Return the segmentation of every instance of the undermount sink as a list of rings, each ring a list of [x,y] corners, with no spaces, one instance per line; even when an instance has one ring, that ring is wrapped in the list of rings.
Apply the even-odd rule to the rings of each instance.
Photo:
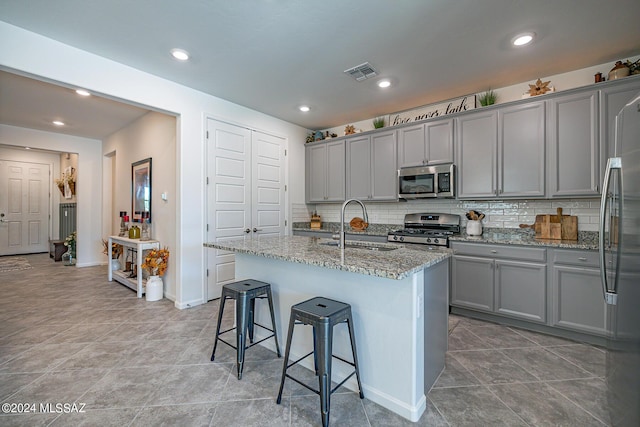
[[[345,244],[345,248],[351,248],[368,250],[373,251],[392,251],[397,249],[401,247],[401,246],[379,244],[367,242],[348,242]],[[321,245],[339,247],[339,241],[330,241],[326,242],[320,243]]]

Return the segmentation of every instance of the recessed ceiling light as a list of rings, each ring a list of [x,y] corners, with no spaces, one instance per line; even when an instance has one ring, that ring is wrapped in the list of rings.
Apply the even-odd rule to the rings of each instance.
[[[307,112],[310,111],[310,107],[305,105],[303,105],[299,107],[299,110],[303,112]]]
[[[390,81],[385,79],[386,80],[381,80],[377,83],[380,88],[386,88],[392,85]]]
[[[515,46],[523,46],[528,44],[531,43],[535,35],[534,33],[529,32],[527,33],[523,33],[518,35],[512,39],[512,44]]]
[[[77,89],[76,92],[78,95],[83,96],[90,96],[91,94],[87,90],[81,89]]]
[[[181,61],[185,61],[189,59],[189,53],[186,51],[182,49],[173,49],[170,51],[172,56],[176,59]]]
[[[54,125],[59,126],[64,126],[65,124],[64,122],[57,120],[56,120],[52,122]]]

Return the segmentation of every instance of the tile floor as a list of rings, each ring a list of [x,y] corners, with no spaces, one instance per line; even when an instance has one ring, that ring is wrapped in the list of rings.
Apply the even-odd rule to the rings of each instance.
[[[84,413],[55,413],[55,405],[50,413],[0,414],[1,426],[289,426],[320,426],[318,397],[289,380],[281,406],[275,403],[282,363],[273,353],[259,346],[249,349],[243,379],[238,381],[233,370],[233,350],[222,344],[214,362],[209,361],[217,313],[218,301],[186,310],[176,310],[170,301],[147,302],[120,284],[106,282],[106,267],[72,268],[54,262],[45,254],[26,256],[34,269],[0,274],[0,402],[17,403],[84,404]],[[608,424],[603,376],[605,353],[596,347],[462,317],[450,316],[450,345],[445,370],[428,396],[428,409],[418,423],[410,423],[372,402],[347,391],[332,395],[331,425],[336,426],[600,426]],[[298,374],[313,380],[311,372],[300,367]]]

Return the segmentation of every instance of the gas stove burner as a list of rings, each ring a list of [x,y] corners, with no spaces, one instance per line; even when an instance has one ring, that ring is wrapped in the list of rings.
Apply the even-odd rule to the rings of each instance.
[[[460,232],[460,216],[452,214],[439,214],[424,213],[420,214],[409,214],[405,215],[404,226],[406,228],[390,232],[387,240],[391,242],[412,243],[448,247],[448,237]]]

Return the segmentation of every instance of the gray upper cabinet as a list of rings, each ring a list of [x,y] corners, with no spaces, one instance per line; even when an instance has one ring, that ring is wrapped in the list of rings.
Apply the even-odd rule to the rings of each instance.
[[[498,188],[498,197],[525,197],[529,198],[545,196],[545,105],[543,100],[499,109],[498,128],[498,163],[499,167]]]
[[[456,119],[456,156],[458,199],[490,198],[495,197],[497,193],[497,125],[498,115],[497,110],[493,109],[488,111],[481,111],[462,116]]]
[[[599,165],[598,120],[598,90],[590,90],[583,92],[573,93],[568,95],[555,97],[548,100],[548,141],[549,145],[548,162],[548,197],[577,197],[584,196],[593,197],[598,195],[600,178]]]
[[[305,146],[306,162],[306,199],[307,203],[329,202],[341,202],[345,200],[345,140],[325,142]]]
[[[483,111],[459,117],[457,121],[456,155],[458,171],[458,198],[464,199],[525,197],[530,198],[545,196],[545,106],[543,101],[539,101]]]
[[[613,86],[605,86],[600,91],[600,127],[599,131],[600,139],[600,181],[601,183],[605,171],[607,159],[614,156],[615,124],[615,117],[626,104],[636,95],[640,92],[640,79],[635,78],[631,81]]]
[[[454,145],[453,141],[454,129],[454,119],[446,119],[433,121],[418,125],[405,127],[398,130],[398,168],[414,166],[430,165],[448,163],[452,163],[454,159]]]
[[[397,200],[397,171],[396,167],[397,161],[396,131],[384,131],[362,136],[358,136],[346,139],[346,185],[347,189],[346,194],[347,198],[356,198],[364,200]]]

